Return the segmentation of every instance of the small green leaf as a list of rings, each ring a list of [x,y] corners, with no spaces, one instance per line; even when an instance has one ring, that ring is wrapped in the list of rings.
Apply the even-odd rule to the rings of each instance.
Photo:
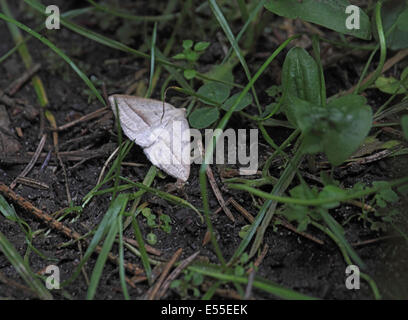
[[[382,92],[389,94],[394,94],[394,93],[398,94],[402,94],[406,92],[405,88],[401,86],[401,82],[393,77],[388,77],[380,76],[380,77],[376,79],[375,84],[376,87]],[[405,86],[408,86],[408,78],[405,82]]]
[[[186,59],[186,57],[184,53],[180,53],[176,54],[174,57],[173,55],[173,59],[178,60],[182,60]]]
[[[192,284],[196,286],[197,286],[201,285],[204,279],[204,276],[202,274],[194,272],[192,278]]]
[[[198,60],[199,56],[200,55],[196,52],[191,50],[186,50],[185,52],[185,56],[188,61],[192,62],[196,62]]]
[[[143,208],[141,212],[144,217],[149,218],[147,217],[151,216],[152,213],[150,208]]]
[[[193,41],[191,40],[184,40],[182,45],[185,50],[191,49],[193,45]]]
[[[240,238],[244,239],[249,231],[251,227],[251,225],[244,225],[239,232],[239,234],[238,234]]]
[[[243,276],[245,274],[245,270],[241,265],[237,265],[234,270],[234,274],[237,276]]]
[[[189,80],[190,80],[194,78],[195,78],[196,74],[196,71],[192,69],[188,69],[184,71],[184,77]]]
[[[219,112],[217,108],[211,107],[204,107],[195,110],[190,114],[189,118],[189,122],[192,127],[195,128],[199,129],[206,128],[218,120],[219,116]]]
[[[248,254],[245,252],[241,255],[240,260],[241,264],[244,264],[248,262],[249,258]]]
[[[195,44],[194,49],[196,51],[203,51],[207,49],[210,44],[209,42],[199,42]]]
[[[157,242],[157,236],[153,233],[149,233],[148,235],[147,233],[146,241],[151,245],[155,245]]]
[[[197,93],[209,99],[217,102],[221,104],[229,97],[230,93],[230,87],[227,86],[223,84],[214,82],[209,82],[207,83],[206,83],[198,89]],[[207,104],[209,103],[204,101],[202,101]]]
[[[177,280],[172,281],[170,285],[170,288],[173,289],[180,287],[181,283],[181,280],[177,279]]]
[[[247,107],[248,106],[252,103],[253,99],[251,94],[247,93],[241,100],[238,104],[235,109],[235,112],[240,111]],[[239,97],[240,93],[236,93],[229,98],[223,103],[222,108],[223,110],[228,111],[233,105],[236,101],[237,98]]]

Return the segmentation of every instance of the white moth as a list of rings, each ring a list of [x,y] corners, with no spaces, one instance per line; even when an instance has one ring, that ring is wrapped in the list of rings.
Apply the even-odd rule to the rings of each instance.
[[[148,99],[127,95],[111,95],[109,100],[114,113],[116,115],[115,100],[118,108],[120,123],[124,133],[131,140],[141,147],[148,158],[153,164],[175,178],[187,181],[190,171],[190,137],[189,126],[186,117],[186,110],[181,108],[175,108],[172,104],[164,103],[164,111],[162,101]]]

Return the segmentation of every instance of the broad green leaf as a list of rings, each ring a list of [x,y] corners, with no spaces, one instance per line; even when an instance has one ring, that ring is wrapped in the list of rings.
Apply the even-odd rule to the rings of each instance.
[[[372,121],[372,110],[366,103],[365,97],[354,95],[347,95],[332,101],[328,104],[329,116],[328,130],[322,137],[323,149],[331,163],[336,166],[345,161],[348,157],[354,153],[364,140],[371,129]]]
[[[394,23],[396,24],[394,30],[386,37],[386,41],[387,47],[393,50],[399,50],[404,48],[408,48],[408,5],[402,1],[389,1],[383,4],[381,15],[382,13],[382,17],[383,27],[386,33],[391,28]]]
[[[198,89],[197,93],[209,99],[217,102],[221,104],[222,103],[227,99],[230,93],[230,89],[231,88],[226,85],[219,83],[211,82],[207,82],[209,83],[206,83]],[[204,101],[203,100],[204,103],[209,104],[208,102]]]
[[[248,106],[252,103],[253,99],[251,94],[247,93],[239,103],[235,109],[235,112],[240,111],[247,107]],[[239,97],[240,93],[236,93],[226,100],[222,107],[223,110],[228,111],[233,105],[238,97]]]
[[[204,107],[195,110],[190,114],[189,118],[189,122],[191,126],[191,127],[199,129],[206,128],[219,119],[219,112],[217,108],[211,107]]]
[[[359,9],[359,21],[360,23],[359,28],[348,29],[346,25],[347,19],[352,16],[352,13],[347,14],[346,9],[350,4],[350,2],[346,0],[326,0],[322,1],[310,0],[269,0],[265,6],[266,9],[278,15],[293,19],[297,18],[320,25],[338,32],[354,36],[361,39],[370,40],[371,38],[371,25],[368,17],[363,10]]]
[[[282,75],[283,95],[284,103],[283,107],[288,119],[292,124],[297,124],[296,120],[294,100],[299,99],[306,101],[313,105],[317,106],[321,106],[320,82],[319,72],[317,64],[313,58],[302,48],[295,47],[288,52],[283,65]]]

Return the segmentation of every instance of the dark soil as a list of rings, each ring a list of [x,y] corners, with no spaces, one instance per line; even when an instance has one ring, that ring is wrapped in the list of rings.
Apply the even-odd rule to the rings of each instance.
[[[260,265],[258,275],[283,286],[311,296],[327,299],[372,299],[373,295],[368,283],[361,279],[361,290],[348,290],[345,285],[345,261],[337,246],[319,230],[309,227],[307,232],[324,241],[323,246],[280,226],[268,229],[263,243],[269,246],[268,253]],[[93,76],[105,84],[108,94],[123,93],[129,85],[138,81],[148,83],[149,61],[132,57],[84,38],[62,27],[59,31],[45,31],[46,36],[75,60],[89,76]],[[347,240],[353,244],[390,235],[394,237],[355,247],[357,252],[367,265],[368,274],[375,280],[383,297],[389,299],[408,299],[408,292],[406,267],[408,263],[407,241],[391,228],[388,232],[372,231],[364,221],[353,218],[344,226]],[[82,123],[58,134],[61,151],[70,151],[85,148],[100,155],[75,166],[79,162],[65,160],[69,189],[74,205],[81,205],[83,197],[95,186],[102,167],[117,144],[117,136],[112,114],[103,118]],[[94,99],[89,103],[85,85],[74,72],[46,47],[37,40],[29,40],[28,45],[34,61],[43,64],[38,74],[42,80],[50,102],[48,108],[55,116],[58,126],[103,107]],[[201,246],[207,227],[201,224],[193,211],[170,203],[153,195],[145,194],[142,199],[155,212],[168,214],[172,220],[171,234],[156,230],[158,241],[155,247],[161,250],[163,260],[168,260],[178,248],[183,248],[182,259],[199,250],[201,255],[213,262],[217,260],[211,245]],[[60,247],[70,240],[59,232],[53,230],[14,203],[17,214],[28,223],[33,232],[40,231],[33,239],[33,246],[49,259],[30,253],[29,260],[31,269],[37,273],[52,263],[59,266],[62,280],[68,279],[76,268],[86,247],[76,244]],[[37,163],[28,176],[49,185],[49,190],[41,190],[19,184],[14,191],[42,210],[51,214],[69,206],[67,199],[63,170],[55,157],[51,157],[49,164],[42,169],[42,161]],[[335,169],[335,176],[346,189],[360,181],[370,185],[373,181],[393,179],[408,175],[407,157],[401,156],[365,164]],[[325,70],[330,95],[354,85],[365,60],[349,55]],[[83,235],[98,226],[111,201],[110,195],[101,195],[93,199],[78,217],[75,212],[64,218],[63,223]],[[225,258],[231,257],[242,239],[237,235],[247,221],[231,207],[236,219],[234,224],[221,212],[213,218],[215,232]],[[17,139],[21,145],[20,158],[27,152],[34,152],[40,140],[40,116],[30,121],[20,110],[7,108],[13,128],[20,127],[24,135]],[[119,278],[118,265],[107,262],[96,295],[96,299],[123,299]],[[145,164],[140,167],[123,166],[121,175],[136,181],[142,181],[150,165],[140,148],[135,145],[125,161]],[[26,70],[18,54],[14,54],[0,65],[0,89],[4,89]],[[0,230],[23,256],[28,246],[24,234],[18,225],[0,215]],[[225,200],[232,197],[255,216],[258,211],[248,193],[225,189],[220,176],[220,168],[212,166]],[[84,299],[88,288],[85,278],[81,275],[62,290],[52,292],[56,299]],[[197,207],[202,207],[197,165],[193,165],[189,181],[179,195]],[[15,299],[35,299],[29,292],[14,285],[0,281],[0,298]],[[0,163],[0,182],[9,185],[25,167],[26,163]],[[279,78],[274,71],[279,70],[285,54],[281,55],[259,83],[261,90],[278,83]],[[13,1],[12,11],[17,20],[34,27],[39,21],[26,11],[23,4],[16,6]],[[16,271],[4,255],[0,254],[0,272],[11,281],[23,284]],[[362,210],[352,205],[344,204],[331,213],[339,222],[343,222]],[[40,108],[33,87],[28,83],[14,96]],[[14,46],[5,23],[0,23],[0,56]],[[402,198],[395,206],[401,211],[399,228],[408,233],[408,200]],[[218,62],[221,50],[215,40],[203,59],[204,68]],[[287,138],[291,130],[273,128],[268,131],[278,145]],[[142,297],[149,287],[145,281],[128,288],[132,298]],[[94,20],[81,17],[75,21],[96,31],[113,37],[109,30],[102,31]],[[386,98],[375,90],[368,90],[367,95],[370,105],[377,108]],[[172,177],[156,178],[152,186],[165,191],[174,181]],[[165,43],[172,30],[172,22],[159,29],[158,40]],[[265,38],[260,43],[258,52],[269,53],[277,46]],[[235,128],[246,128],[253,125],[238,117],[234,117],[229,125]],[[83,4],[78,1],[59,1],[63,12]],[[273,299],[276,297],[255,289],[252,296],[256,299]],[[95,253],[85,265],[85,272],[90,276],[97,257]],[[269,154],[266,142],[261,138],[261,165]],[[168,100],[176,106],[183,102],[183,96],[176,96],[169,91]],[[144,41],[142,32],[132,38],[130,45],[135,48]],[[253,57],[247,60],[254,71],[265,59]],[[140,266],[142,261],[126,250],[125,259]],[[170,299],[184,298],[171,288],[164,297]],[[138,5],[140,14],[159,14],[149,4],[144,11]],[[210,210],[215,211],[219,205],[214,195],[210,193]],[[151,231],[140,217],[139,221],[144,236]],[[49,135],[43,153],[52,150],[52,139]],[[238,66],[235,81],[246,82]],[[261,106],[270,103],[270,97],[262,96]],[[133,231],[129,227],[123,236],[134,238]],[[279,177],[280,169],[277,165],[271,171],[274,176]],[[187,28],[183,40],[192,37],[192,31]],[[386,140],[394,138],[382,132],[379,139]],[[78,142],[72,140],[88,135],[90,139]],[[143,76],[138,78],[137,73],[143,68],[148,68]],[[305,162],[300,170],[309,171]],[[160,99],[157,89],[152,97]],[[113,252],[118,252],[114,245]],[[294,186],[299,182],[295,179]]]

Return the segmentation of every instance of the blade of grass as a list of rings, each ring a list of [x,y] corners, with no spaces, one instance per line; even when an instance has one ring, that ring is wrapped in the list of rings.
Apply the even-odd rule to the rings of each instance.
[[[30,34],[39,40],[46,45],[70,65],[70,66],[87,85],[90,89],[104,106],[107,106],[104,100],[89,78],[83,73],[69,57],[58,48],[50,41],[41,35],[25,25],[8,16],[7,16],[0,12],[0,18],[4,20],[13,24],[19,28]],[[44,91],[43,88],[39,90]],[[19,48],[23,48],[23,46]],[[40,95],[43,96],[43,94]]]
[[[286,299],[307,300],[316,299],[311,297],[283,287],[265,279],[256,276],[253,282],[253,287],[257,288],[281,298]],[[218,266],[208,265],[194,265],[188,267],[189,270],[224,281],[230,281],[242,284],[248,284],[248,278],[241,276],[237,276],[226,271]]]
[[[249,69],[245,60],[242,54],[238,44],[232,32],[230,27],[221,10],[215,0],[209,0],[209,4],[212,11],[224,32],[241,64],[243,68],[249,82],[251,82],[251,75]],[[252,84],[251,88],[254,98],[260,114],[262,113],[258,98],[254,87]]]
[[[139,225],[135,215],[133,215],[132,220],[132,224],[136,240],[139,246],[140,255],[145,272],[149,285],[152,285],[152,272],[147,253],[144,243],[143,237],[139,227]]]
[[[60,21],[62,25],[75,32],[85,37],[97,42],[101,44],[109,47],[115,49],[134,55],[138,57],[147,59],[151,57],[149,55],[125,45],[115,40],[110,39],[102,35],[80,26],[72,22],[67,19],[61,18]],[[177,65],[171,62],[157,54],[156,62],[164,65],[183,70],[187,69],[186,67]],[[46,15],[45,8],[42,4],[35,0],[24,0],[27,4],[41,13],[41,14]],[[198,72],[197,71],[196,77],[202,79],[222,83],[237,87],[241,86],[236,84],[210,78]]]
[[[134,181],[131,180],[124,177],[121,177],[121,179],[135,186],[148,192],[156,195],[164,199],[182,206],[187,207],[191,209],[195,212],[197,213],[200,218],[201,222],[204,222],[204,219],[199,210],[194,206],[187,201],[183,199],[178,197],[154,188],[149,187],[141,183]],[[133,197],[138,196],[136,192],[133,196]]]
[[[114,218],[111,225],[106,238],[102,247],[102,249],[99,254],[92,273],[87,293],[86,299],[91,300],[94,298],[102,273],[108,257],[109,252],[110,252],[116,237],[117,233],[119,232],[118,227],[118,219],[121,219],[121,214],[120,214]],[[127,202],[127,198],[124,198],[124,200],[121,204],[121,208],[120,210],[122,214],[125,209]]]
[[[147,92],[145,96],[147,98],[149,98],[151,96],[153,88],[153,79],[155,67],[155,49],[157,33],[157,23],[154,24],[154,25],[151,43],[151,47],[150,52],[151,50],[150,65],[150,71],[149,84]]]
[[[81,261],[77,267],[73,275],[61,285],[65,286],[75,280],[81,271],[81,269],[86,262],[94,251],[98,244],[105,236],[110,228],[115,222],[117,217],[121,211],[125,203],[127,203],[129,196],[128,194],[119,194],[113,201],[99,224],[91,241]]]
[[[130,300],[130,297],[127,289],[124,262],[124,250],[123,229],[123,224],[122,220],[123,218],[123,214],[118,217],[119,242],[119,271],[120,281],[125,300]]]
[[[12,244],[9,241],[4,234],[0,232],[0,249],[4,254],[8,261],[13,265],[15,269],[21,277],[26,283],[37,295],[41,299],[48,300],[52,300],[53,298],[51,294],[44,286],[35,276],[28,265],[19,254]]]
[[[214,236],[212,224],[210,218],[210,213],[207,182],[206,175],[206,169],[212,158],[217,140],[220,136],[220,134],[225,127],[239,103],[264,71],[275,58],[291,41],[299,37],[298,34],[289,38],[278,47],[264,63],[252,78],[235,101],[234,103],[219,122],[217,128],[222,130],[215,130],[215,135],[214,135],[205,151],[204,161],[201,166],[199,175],[200,185],[206,224],[211,236],[211,241],[218,258],[223,265],[225,265],[225,261],[223,257],[215,237]]]

